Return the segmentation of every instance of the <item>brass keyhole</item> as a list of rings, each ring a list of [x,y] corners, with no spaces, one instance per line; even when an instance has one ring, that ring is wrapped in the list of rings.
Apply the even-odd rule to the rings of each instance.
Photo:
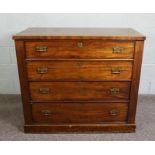
[[[77,47],[80,47],[78,48],[83,47],[83,43],[82,42],[78,42],[77,45]]]

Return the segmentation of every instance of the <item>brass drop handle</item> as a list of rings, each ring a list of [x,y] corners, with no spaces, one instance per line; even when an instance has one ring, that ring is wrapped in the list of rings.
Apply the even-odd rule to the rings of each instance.
[[[82,42],[78,42],[77,45],[77,47],[80,47],[78,48],[83,47],[83,43]]]
[[[109,114],[112,116],[117,116],[119,114],[119,110],[115,109],[111,110],[110,110]]]
[[[40,88],[39,91],[40,94],[49,94],[50,90],[49,88]]]
[[[111,69],[111,73],[114,74],[120,74],[121,70],[121,68],[117,67],[112,67]]]
[[[37,52],[47,52],[47,46],[37,46],[36,49]]]
[[[124,52],[124,48],[122,47],[113,47],[113,53],[116,54],[120,54]]]
[[[48,116],[52,114],[51,111],[47,110],[41,110],[41,114],[45,116]]]
[[[111,88],[109,91],[109,93],[110,95],[115,94],[119,94],[120,93],[120,89],[118,88]]]
[[[48,72],[48,68],[46,67],[40,67],[36,69],[37,73],[40,74],[46,74]]]

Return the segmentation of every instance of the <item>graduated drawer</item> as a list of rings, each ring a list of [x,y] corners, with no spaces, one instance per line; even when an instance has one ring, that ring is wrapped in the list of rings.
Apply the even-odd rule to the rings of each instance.
[[[81,60],[76,61],[28,61],[27,63],[28,79],[33,81],[37,80],[52,81],[93,81],[112,80],[130,80],[132,75],[132,61],[105,61],[99,60],[95,61],[89,60]]]
[[[27,42],[25,43],[26,51],[26,57],[29,58],[60,58],[108,58],[133,58],[134,48],[134,42],[122,41],[113,41],[93,40],[53,40],[51,41],[45,41]]]
[[[61,124],[66,123],[95,123],[114,122],[126,122],[127,119],[128,105],[129,104],[123,103],[77,103],[34,103],[36,104],[32,104],[32,113],[34,122],[41,123],[57,123]]]
[[[97,100],[106,101],[126,100],[130,99],[129,98],[130,84],[130,82],[30,82],[30,90],[31,100],[34,101],[70,101],[74,100],[76,101],[80,100],[85,101],[89,100],[93,101]]]

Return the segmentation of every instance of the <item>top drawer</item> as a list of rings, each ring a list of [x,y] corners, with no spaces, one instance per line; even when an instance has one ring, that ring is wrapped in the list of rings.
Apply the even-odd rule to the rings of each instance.
[[[94,59],[99,59],[110,58],[108,59],[114,58],[123,59],[128,59],[133,58],[134,46],[134,42],[122,41],[113,41],[93,40],[52,40],[50,41],[37,41],[27,42],[25,43],[26,49],[26,57],[31,59],[32,58],[63,58],[73,58]]]

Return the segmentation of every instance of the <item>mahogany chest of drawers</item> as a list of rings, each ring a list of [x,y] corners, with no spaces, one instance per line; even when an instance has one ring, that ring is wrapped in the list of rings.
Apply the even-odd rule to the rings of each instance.
[[[24,128],[26,133],[62,132],[130,132],[134,132],[136,126],[135,119],[139,82],[142,58],[143,46],[145,37],[132,29],[115,29],[93,28],[30,28],[12,37],[15,41],[18,64],[22,98],[25,123]]]

